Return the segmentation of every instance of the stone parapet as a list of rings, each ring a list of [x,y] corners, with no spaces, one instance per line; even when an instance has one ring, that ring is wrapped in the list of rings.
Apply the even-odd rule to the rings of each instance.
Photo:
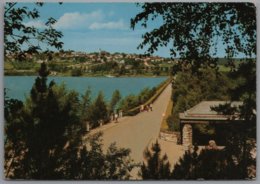
[[[181,136],[175,132],[160,132],[159,137],[160,139],[166,141],[173,142],[177,144],[178,144],[178,136]]]

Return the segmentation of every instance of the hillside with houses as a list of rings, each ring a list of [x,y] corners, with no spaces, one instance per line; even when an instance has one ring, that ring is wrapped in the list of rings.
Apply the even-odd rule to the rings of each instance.
[[[112,76],[116,77],[121,76],[164,76],[169,74],[173,65],[177,60],[175,59],[165,58],[157,56],[150,56],[139,54],[114,53],[110,53],[106,51],[101,50],[98,52],[87,53],[85,52],[77,52],[69,50],[67,51],[53,52],[33,54],[27,54],[21,66],[21,62],[11,55],[6,55],[5,70],[5,75],[34,75],[37,73],[37,69],[41,63],[46,62],[48,63],[50,69],[51,75],[66,76]]]

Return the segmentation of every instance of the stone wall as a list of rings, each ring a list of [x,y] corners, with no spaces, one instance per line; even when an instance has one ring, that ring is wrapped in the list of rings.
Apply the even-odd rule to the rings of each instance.
[[[190,124],[186,124],[183,126],[182,133],[182,143],[184,147],[185,150],[189,150],[192,146],[192,126]]]
[[[162,141],[163,140],[176,143],[177,145],[178,143],[178,137],[180,137],[180,134],[177,132],[160,132],[159,137]]]

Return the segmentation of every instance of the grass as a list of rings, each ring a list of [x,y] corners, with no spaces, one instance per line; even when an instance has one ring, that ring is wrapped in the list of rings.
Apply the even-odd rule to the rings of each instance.
[[[13,65],[9,62],[4,62],[4,69],[6,70],[10,70],[14,69]]]
[[[230,70],[230,68],[223,65],[219,65],[219,71],[222,72],[229,72]]]
[[[171,98],[170,100],[167,107],[164,118],[163,119],[161,125],[161,130],[165,130],[163,131],[168,130],[169,130],[169,128],[167,122],[167,118],[171,115],[173,106],[173,102]]]

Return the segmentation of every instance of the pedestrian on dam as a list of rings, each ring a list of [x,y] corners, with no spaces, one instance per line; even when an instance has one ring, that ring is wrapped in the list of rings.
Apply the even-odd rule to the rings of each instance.
[[[153,112],[153,106],[152,102],[149,106],[151,112],[152,110]]]
[[[140,107],[140,112],[143,112],[144,111],[144,107],[143,103]]]
[[[115,121],[118,122],[118,113],[116,113],[115,116]]]

